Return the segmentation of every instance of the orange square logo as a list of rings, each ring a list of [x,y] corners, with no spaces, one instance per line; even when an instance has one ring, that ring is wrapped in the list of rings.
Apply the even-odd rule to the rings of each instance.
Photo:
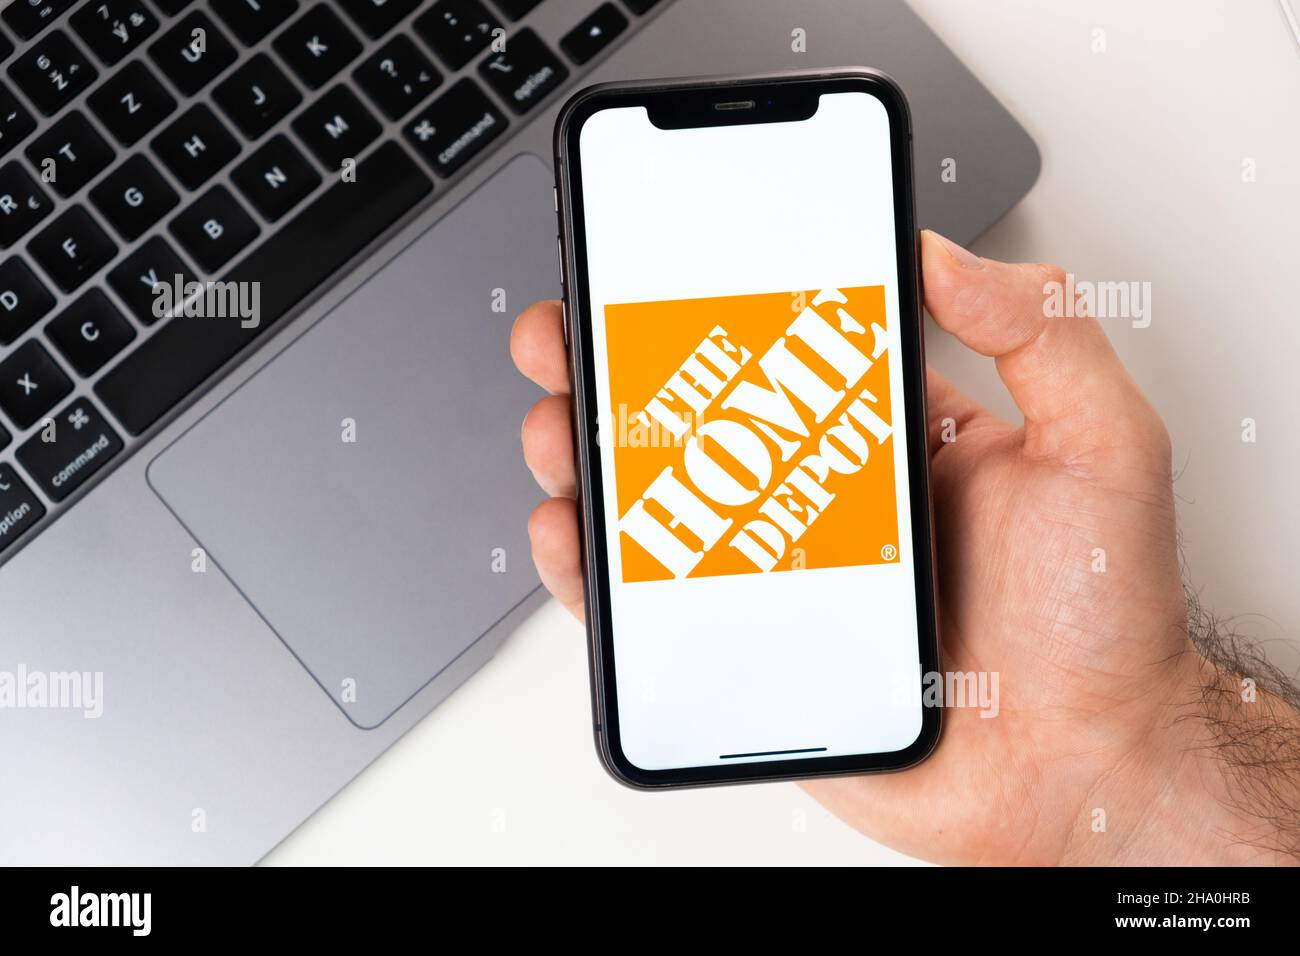
[[[601,422],[600,442],[613,441],[620,549],[624,582],[892,563],[899,561],[898,528],[884,286],[873,286],[608,305],[605,311],[613,422]]]

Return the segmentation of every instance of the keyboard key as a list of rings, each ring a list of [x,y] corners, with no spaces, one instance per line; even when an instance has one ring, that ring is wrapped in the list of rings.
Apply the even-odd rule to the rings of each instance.
[[[0,168],[0,247],[7,248],[19,240],[30,230],[52,212],[53,204],[29,173],[15,160]]]
[[[111,260],[117,252],[117,247],[82,206],[76,205],[61,214],[29,243],[28,250],[36,261],[63,291],[72,292],[92,274]]]
[[[35,129],[36,123],[32,116],[7,87],[0,85],[0,157]]]
[[[213,98],[246,137],[254,140],[298,106],[303,99],[296,87],[267,54],[260,53],[253,56],[214,89]]]
[[[47,433],[43,430],[17,449],[16,457],[42,490],[54,501],[63,501],[106,465],[123,447],[122,441],[94,406],[85,398],[78,398],[53,417],[53,440],[46,441]]]
[[[421,0],[340,0],[340,4],[348,16],[371,38],[379,38],[420,5]]]
[[[460,69],[492,41],[492,32],[501,25],[479,0],[439,0],[431,9],[416,19],[412,25],[417,33],[452,71]]]
[[[12,437],[8,431],[2,426],[0,426],[0,450],[2,450],[9,445]],[[2,476],[0,476],[0,480],[2,480]]]
[[[298,0],[211,0],[211,6],[245,46],[255,44],[289,19],[298,8]]]
[[[0,61],[7,59],[14,49],[13,45],[4,34],[0,31]],[[1,443],[0,447],[4,447]]]
[[[18,337],[53,308],[55,299],[26,264],[17,256],[9,256],[0,263],[0,345],[11,345]]]
[[[507,127],[507,120],[471,79],[461,80],[428,106],[417,112],[404,128],[406,139],[439,174],[448,177],[467,162]]]
[[[131,157],[89,192],[89,199],[124,239],[130,241],[138,238],[179,203],[179,197],[149,160],[138,154]]]
[[[321,87],[361,51],[361,44],[328,5],[322,3],[315,6],[273,41],[274,48],[294,72],[313,90]]]
[[[356,182],[337,182],[286,222],[281,229],[227,273],[227,281],[259,282],[261,307],[258,324],[247,328],[237,321],[193,321],[182,318],[170,320],[108,372],[95,386],[100,398],[131,434],[139,435],[334,274],[432,190],[432,184],[396,143],[386,142],[358,167]]]
[[[441,76],[431,62],[406,35],[399,33],[358,67],[353,74],[355,81],[389,119],[398,119],[425,98],[441,81]]]
[[[542,0],[492,0],[493,4],[506,16],[513,21],[519,20],[539,4]]]
[[[508,39],[505,52],[491,54],[479,67],[480,75],[517,114],[524,114],[568,78],[568,69],[542,42],[532,30],[525,29]]]
[[[233,182],[258,211],[271,222],[279,219],[308,194],[321,182],[321,177],[288,138],[281,134],[271,138],[248,159],[235,168],[231,176]]]
[[[9,74],[20,88],[44,115],[54,115],[94,82],[98,74],[84,54],[79,51],[64,32],[56,30],[32,45],[9,66]]]
[[[77,0],[14,0],[3,12],[3,20],[20,38],[26,40],[32,38],[73,5]]]
[[[157,31],[159,22],[141,0],[92,0],[71,16],[69,22],[92,52],[106,65],[114,65],[135,49],[148,37]]]
[[[224,186],[214,186],[171,222],[168,229],[204,271],[214,272],[247,247],[259,235],[260,229]]]
[[[198,104],[189,109],[151,141],[152,150],[187,189],[195,190],[237,155],[240,149],[239,144],[206,105]]]
[[[100,289],[90,289],[48,324],[46,333],[77,372],[86,377],[94,374],[136,337],[134,329]]]
[[[61,119],[29,145],[25,152],[29,160],[41,173],[42,181],[50,183],[61,196],[69,197],[89,182],[110,164],[115,157],[114,151],[95,130],[81,112],[74,111]]]
[[[120,69],[87,98],[87,104],[93,112],[123,146],[133,145],[153,129],[175,110],[177,102],[142,62],[133,61]]]
[[[45,508],[34,494],[18,476],[16,470],[8,464],[0,463],[0,553],[5,551],[44,516]]]
[[[172,15],[179,13],[193,1],[191,0],[150,0],[163,14]]]
[[[635,14],[640,15],[645,13],[656,4],[659,0],[624,0],[625,5]]]
[[[236,60],[237,55],[234,48],[206,14],[196,11],[186,16],[149,47],[149,55],[163,72],[184,95],[194,95]]]
[[[613,4],[608,2],[603,4],[581,22],[560,40],[560,47],[576,64],[583,65],[595,56],[627,28],[628,20]]]
[[[163,238],[155,236],[147,241],[108,273],[106,280],[134,316],[147,326],[167,316],[168,301],[161,301],[157,287],[164,284],[174,287],[179,282],[182,289],[196,278]]]
[[[0,407],[19,429],[26,429],[48,413],[55,404],[71,392],[72,382],[38,341],[30,338],[0,364]]]
[[[309,107],[293,121],[292,127],[327,169],[338,169],[344,159],[357,157],[362,150],[379,136],[382,127],[346,86],[336,86]]]

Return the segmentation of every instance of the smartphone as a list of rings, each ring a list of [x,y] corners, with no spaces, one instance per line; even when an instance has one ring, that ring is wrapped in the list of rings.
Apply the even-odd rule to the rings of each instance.
[[[925,382],[908,108],[898,85],[878,71],[853,70],[611,84],[582,90],[568,101],[556,122],[555,147],[566,341],[569,351],[595,733],[600,758],[618,780],[641,789],[901,770],[928,756],[940,734],[939,710],[923,705],[923,679],[937,670],[935,587],[925,409]]]

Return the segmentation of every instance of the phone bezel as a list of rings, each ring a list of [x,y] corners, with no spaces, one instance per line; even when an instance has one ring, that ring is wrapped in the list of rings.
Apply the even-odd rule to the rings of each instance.
[[[936,747],[941,731],[940,708],[922,705],[921,733],[909,747],[892,752],[656,770],[638,768],[623,754],[619,729],[601,468],[596,438],[597,396],[592,368],[593,352],[582,199],[580,140],[583,123],[600,110],[645,105],[654,124],[668,127],[792,121],[811,115],[822,93],[865,91],[883,103],[889,118],[894,186],[895,241],[899,281],[899,312],[906,415],[920,668],[922,675],[938,671],[935,570],[925,407],[925,366],[920,304],[919,239],[915,224],[910,119],[905,98],[896,83],[882,72],[861,68],[835,70],[603,84],[580,91],[568,100],[555,121],[555,164],[566,338],[569,350],[584,585],[594,729],[598,751],[607,770],[620,782],[640,790],[766,781],[903,770],[921,761]],[[714,102],[753,99],[753,109],[717,111]]]

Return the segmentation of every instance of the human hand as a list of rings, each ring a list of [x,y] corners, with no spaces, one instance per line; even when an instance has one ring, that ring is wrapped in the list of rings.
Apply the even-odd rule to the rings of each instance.
[[[939,618],[945,671],[999,673],[999,714],[987,720],[975,709],[949,709],[943,739],[930,759],[901,774],[810,780],[805,788],[836,814],[878,841],[931,861],[973,864],[1269,862],[1269,826],[1231,806],[1230,781],[1213,755],[1213,731],[1198,711],[1208,666],[1187,640],[1187,610],[1177,555],[1169,437],[1158,415],[1126,372],[1098,323],[1090,318],[1048,319],[1043,308],[1045,282],[1065,280],[1055,266],[1005,264],[979,258],[931,232],[921,242],[925,305],[940,326],[977,352],[991,357],[1025,420],[1021,428],[1000,420],[929,370],[928,429],[938,542]],[[529,412],[522,433],[525,460],[548,496],[529,520],[534,557],[544,584],[577,617],[584,613],[566,356],[558,301],[537,302],[518,317],[511,350],[521,371],[551,393]],[[946,423],[956,440],[941,441]]]

